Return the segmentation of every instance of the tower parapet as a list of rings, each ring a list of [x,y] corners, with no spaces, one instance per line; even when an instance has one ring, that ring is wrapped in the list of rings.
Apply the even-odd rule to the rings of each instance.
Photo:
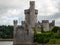
[[[49,20],[42,20],[42,23],[49,23]]]

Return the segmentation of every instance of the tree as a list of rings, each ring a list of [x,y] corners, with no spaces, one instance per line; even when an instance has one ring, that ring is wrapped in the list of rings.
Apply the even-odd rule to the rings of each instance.
[[[9,26],[3,26],[5,25],[1,26],[0,27],[0,38],[13,38],[13,26],[7,25]]]
[[[34,34],[37,34],[37,28],[35,26],[34,30]]]
[[[35,26],[34,31],[34,42],[36,42],[36,38],[37,32],[37,28]]]
[[[56,33],[58,29],[59,31],[60,29],[60,27],[56,26],[52,29],[52,32]]]
[[[41,33],[45,32],[44,31],[43,25],[41,25]]]

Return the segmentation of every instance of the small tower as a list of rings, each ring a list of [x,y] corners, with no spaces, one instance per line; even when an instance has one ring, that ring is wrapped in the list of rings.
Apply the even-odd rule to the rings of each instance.
[[[54,28],[55,24],[55,20],[52,20],[52,21],[49,25],[50,30],[52,30]]]
[[[14,27],[14,31],[17,26],[18,21],[16,20],[13,21]]]
[[[42,20],[42,24],[44,29],[44,31],[49,31],[49,20]]]
[[[16,20],[13,21],[14,26],[13,37],[14,38],[13,42],[15,45],[16,41],[16,33],[17,29],[16,31],[18,21]]]
[[[52,21],[52,26],[55,26],[55,20]]]

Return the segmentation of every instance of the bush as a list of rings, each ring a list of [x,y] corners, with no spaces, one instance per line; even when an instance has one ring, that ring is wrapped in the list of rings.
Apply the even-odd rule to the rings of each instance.
[[[35,26],[34,31],[34,35],[37,34],[37,28]]]
[[[60,29],[60,27],[56,26],[52,29],[52,32],[56,33],[58,29],[59,31]]]
[[[49,33],[37,33],[35,36],[34,42],[41,43],[57,43],[57,40],[55,39],[60,39],[60,35],[56,33],[51,32]]]
[[[35,42],[40,43],[48,43],[50,39],[51,35],[50,33],[42,33],[40,34],[36,34],[35,37]]]
[[[52,44],[60,44],[60,39],[49,39],[51,40],[47,43]]]
[[[49,39],[51,40],[47,43],[51,44],[55,44],[56,43],[56,39]]]
[[[60,34],[55,33],[55,37],[56,39],[60,39]]]
[[[44,31],[43,25],[41,25],[41,33],[45,32]]]

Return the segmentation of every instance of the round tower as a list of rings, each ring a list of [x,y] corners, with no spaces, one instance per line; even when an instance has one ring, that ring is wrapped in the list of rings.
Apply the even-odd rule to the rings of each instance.
[[[42,23],[44,31],[49,31],[49,20],[42,20]]]

